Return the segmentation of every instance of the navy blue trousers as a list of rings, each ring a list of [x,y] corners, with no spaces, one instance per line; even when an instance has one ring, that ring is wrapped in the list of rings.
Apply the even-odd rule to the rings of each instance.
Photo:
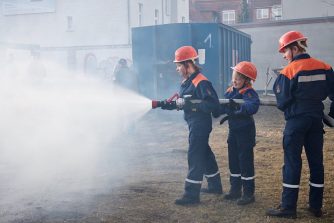
[[[254,157],[253,148],[255,145],[255,138],[256,132],[254,122],[253,124],[241,129],[230,129],[229,131],[227,143],[228,143],[228,155],[229,161],[231,192],[241,192],[241,189],[243,189],[243,194],[247,196],[253,195],[255,190],[254,161]]]
[[[298,117],[287,120],[284,132],[283,143],[284,155],[283,178],[282,207],[289,209],[296,209],[297,205],[298,196],[302,165],[302,161],[301,154],[304,146],[310,171],[309,186],[309,204],[311,208],[320,209],[322,206],[323,199],[324,179],[323,152],[323,124],[321,118],[307,117],[300,116]]]
[[[189,139],[188,162],[188,172],[185,184],[185,196],[194,197],[198,197],[200,192],[201,185],[204,174],[208,181],[208,187],[212,189],[221,187],[221,180],[217,163],[214,155],[208,143],[209,139],[209,135],[212,129],[198,128],[194,128],[191,126],[189,134]]]

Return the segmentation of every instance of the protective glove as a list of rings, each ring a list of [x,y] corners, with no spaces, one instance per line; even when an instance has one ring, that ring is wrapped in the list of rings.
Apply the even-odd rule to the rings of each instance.
[[[227,109],[227,105],[225,104],[220,104],[219,106],[219,110],[220,114],[226,114]]]
[[[174,102],[176,102],[176,106],[177,110],[182,110],[185,104],[185,101],[187,101],[183,98],[179,98]]]
[[[219,104],[216,109],[212,112],[212,116],[215,118],[217,118],[221,115],[225,113],[225,107],[223,107],[223,104]]]
[[[160,102],[161,104],[161,109],[166,110],[172,110],[177,109],[176,103],[175,101],[171,101],[169,102],[166,100]]]
[[[240,109],[240,105],[233,100],[234,99],[229,99],[229,103],[227,104],[225,109],[226,113],[226,114],[231,115],[235,115],[237,111],[241,110]]]
[[[233,100],[234,99],[229,99],[228,107],[232,110],[236,111],[240,109],[240,105]]]
[[[237,111],[228,107],[226,109],[226,113],[227,115],[231,115],[231,116],[235,115],[236,112]]]
[[[183,110],[186,112],[197,112],[198,109],[197,108],[198,104],[197,103],[193,103],[189,100],[184,100],[185,104],[184,102]]]
[[[333,117],[334,115],[328,114],[329,115],[324,115],[323,120],[324,124],[325,124],[329,127],[333,128],[334,126],[334,117]]]

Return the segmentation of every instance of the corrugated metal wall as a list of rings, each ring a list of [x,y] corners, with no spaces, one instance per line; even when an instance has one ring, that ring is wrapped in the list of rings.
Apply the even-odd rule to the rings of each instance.
[[[132,33],[132,50],[134,67],[138,70],[141,92],[144,95],[151,98],[165,98],[177,91],[181,81],[180,77],[176,71],[173,62],[175,50],[181,46],[186,45],[191,45],[197,49],[205,53],[205,61],[200,59],[203,74],[211,81],[219,96],[221,97],[230,83],[232,70],[230,68],[240,61],[245,60],[250,60],[251,56],[250,54],[251,42],[250,36],[231,27],[222,24],[212,23],[197,23],[183,24],[173,24],[133,28]]]

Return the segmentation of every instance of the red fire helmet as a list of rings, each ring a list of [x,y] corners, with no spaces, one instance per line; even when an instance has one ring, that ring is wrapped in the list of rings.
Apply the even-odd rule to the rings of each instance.
[[[239,63],[234,67],[230,67],[237,72],[238,72],[244,75],[254,81],[256,80],[257,74],[257,70],[254,64],[250,62],[247,61],[243,61]]]
[[[191,46],[183,46],[179,48],[175,51],[175,56],[174,63],[182,62],[185,61],[190,60],[194,60],[198,58],[198,55],[196,50]]]
[[[301,32],[295,31],[289,31],[281,36],[279,40],[279,47],[278,51],[281,53],[283,53],[283,49],[290,44],[297,41],[306,41],[307,39]]]

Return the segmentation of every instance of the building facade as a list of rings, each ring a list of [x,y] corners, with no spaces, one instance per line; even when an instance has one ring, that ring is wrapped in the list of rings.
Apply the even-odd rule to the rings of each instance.
[[[251,61],[255,63],[258,69],[258,78],[254,85],[257,90],[270,90],[276,77],[273,71],[285,66],[286,62],[277,51],[278,44],[278,40],[283,33],[292,30],[298,30],[308,37],[310,55],[323,60],[334,66],[334,46],[331,42],[334,37],[334,0],[236,0],[190,0],[190,22],[215,22],[227,24],[250,35],[252,40],[251,55]],[[244,14],[248,15],[243,17]]]
[[[225,0],[221,1],[217,0],[190,0],[190,12],[191,10],[190,19],[191,22],[217,22],[226,24],[231,25],[239,23],[253,22],[260,23],[269,21],[274,20],[280,20],[282,17],[282,13],[281,0]]]
[[[131,62],[131,27],[175,23],[189,22],[189,7],[188,0],[124,0],[120,1],[116,0],[35,0],[0,0],[1,9],[0,18],[0,56],[5,57],[9,54],[22,59],[31,57],[30,50],[39,50],[44,59],[52,60],[76,71],[101,73],[106,70],[110,71],[117,61],[121,58],[125,58]]]

